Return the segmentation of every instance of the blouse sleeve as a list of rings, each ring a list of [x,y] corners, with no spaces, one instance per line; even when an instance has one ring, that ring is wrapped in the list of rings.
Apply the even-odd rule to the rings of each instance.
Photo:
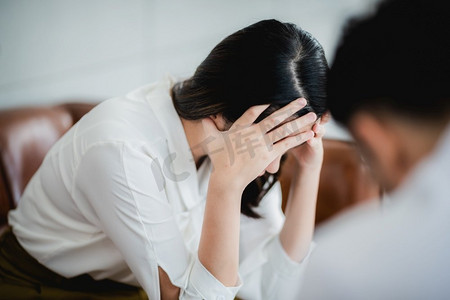
[[[238,293],[238,297],[245,299],[298,299],[299,290],[304,272],[311,252],[314,247],[314,243],[312,243],[308,254],[300,263],[292,260],[283,249],[279,239],[279,233],[284,223],[284,215],[281,209],[281,187],[278,181],[265,196],[256,210],[263,218],[258,219],[254,219],[244,216],[241,217],[240,254],[240,272],[243,282],[243,286]]]
[[[152,156],[151,149],[145,145],[132,146],[122,143],[107,142],[92,146],[81,158],[74,181],[73,196],[79,203],[86,218],[97,226],[107,235],[122,254],[127,264],[150,299],[160,299],[158,272],[158,265],[166,272],[174,285],[180,287],[180,299],[234,299],[239,287],[226,287],[206,270],[199,261],[197,255],[189,252],[186,248],[183,237],[176,223],[173,212],[163,189],[159,187],[152,170]]]

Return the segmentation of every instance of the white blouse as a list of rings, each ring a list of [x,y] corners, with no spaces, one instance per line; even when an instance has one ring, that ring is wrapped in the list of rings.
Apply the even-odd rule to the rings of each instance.
[[[106,278],[143,287],[151,300],[160,299],[158,266],[165,270],[173,284],[181,288],[180,299],[232,299],[237,295],[243,299],[288,299],[292,297],[291,289],[299,285],[305,264],[292,261],[283,250],[277,236],[285,219],[281,210],[281,190],[278,182],[266,195],[257,210],[264,218],[254,219],[241,215],[239,284],[234,287],[224,287],[199,261],[197,255],[211,165],[208,159],[197,170],[180,120],[173,106],[169,91],[173,81],[167,79],[143,87],[122,97],[104,101],[87,114],[55,144],[28,185],[16,210],[10,212],[9,222],[21,245],[42,264],[63,276],[71,277],[86,273],[98,280]]]

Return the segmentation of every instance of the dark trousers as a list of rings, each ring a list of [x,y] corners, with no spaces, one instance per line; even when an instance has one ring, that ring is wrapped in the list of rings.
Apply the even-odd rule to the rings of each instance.
[[[10,300],[17,299],[90,299],[100,300],[101,299],[123,300],[141,300],[148,299],[144,291],[140,288],[120,283],[110,280],[102,280],[98,281],[86,274],[71,278],[66,278],[50,270],[41,264],[23,249],[9,227],[0,238],[0,299]]]

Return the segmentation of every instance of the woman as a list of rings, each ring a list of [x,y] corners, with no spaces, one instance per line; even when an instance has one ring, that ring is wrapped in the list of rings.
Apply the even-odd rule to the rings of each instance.
[[[169,79],[143,87],[123,97],[105,101],[90,112],[53,147],[26,189],[18,207],[8,218],[12,230],[7,241],[18,239],[15,247],[37,261],[32,267],[51,274],[42,282],[27,273],[33,284],[27,292],[48,291],[68,298],[79,292],[92,298],[104,296],[129,297],[138,296],[139,290],[130,286],[142,287],[150,299],[232,299],[237,295],[244,299],[288,299],[298,285],[305,260],[310,250],[319,177],[323,154],[321,138],[324,130],[318,119],[325,111],[325,80],[327,65],[322,48],[310,34],[290,24],[269,20],[254,24],[228,37],[216,46],[190,79],[175,84]],[[290,148],[299,166],[287,203],[285,222],[280,206],[280,187],[277,181],[281,157]]]

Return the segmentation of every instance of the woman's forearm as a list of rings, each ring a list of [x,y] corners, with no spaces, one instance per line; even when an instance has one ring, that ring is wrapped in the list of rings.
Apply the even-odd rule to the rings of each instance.
[[[286,219],[283,227],[280,233],[280,241],[284,249],[291,259],[300,262],[307,254],[313,237],[318,189],[321,166],[306,169],[298,167],[291,182],[287,204],[285,210]]]
[[[199,259],[205,268],[215,277],[226,286],[235,286],[238,280],[239,254],[240,207],[242,191],[238,188],[234,188],[226,184],[221,180],[212,175],[209,185],[208,190],[201,237],[198,253]]]

